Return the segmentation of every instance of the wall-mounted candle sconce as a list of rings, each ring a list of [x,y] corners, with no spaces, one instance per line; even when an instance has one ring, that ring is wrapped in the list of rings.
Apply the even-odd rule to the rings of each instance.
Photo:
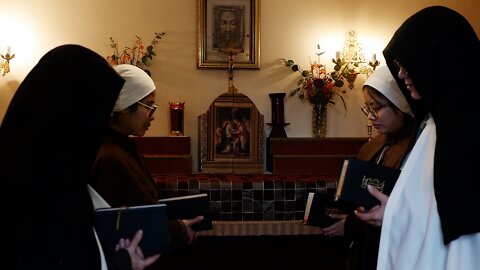
[[[343,80],[347,82],[350,89],[354,89],[354,83],[357,78],[359,74],[364,74],[368,77],[380,63],[376,58],[376,54],[372,54],[371,58],[368,63],[365,60],[363,48],[357,40],[355,31],[350,31],[342,51],[337,51],[335,57],[332,61],[335,65],[334,68],[335,72],[332,72],[332,78],[337,79]]]
[[[15,54],[11,54],[10,48],[8,45],[5,55],[1,54],[0,55],[1,59],[0,60],[0,74],[1,72],[3,77],[4,76],[8,73],[10,72],[10,63],[9,65],[10,60],[14,58],[15,56]]]
[[[169,102],[170,108],[170,136],[184,136],[184,104],[186,103],[174,102]]]

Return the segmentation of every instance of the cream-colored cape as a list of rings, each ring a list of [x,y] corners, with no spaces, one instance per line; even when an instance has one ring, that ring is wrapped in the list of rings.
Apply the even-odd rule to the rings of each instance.
[[[385,210],[382,228],[377,269],[396,269],[400,270],[407,269],[446,269],[457,270],[480,269],[480,233],[463,236],[453,241],[448,246],[444,245],[433,185],[433,166],[436,136],[435,122],[430,117],[403,167],[402,172],[390,196]]]

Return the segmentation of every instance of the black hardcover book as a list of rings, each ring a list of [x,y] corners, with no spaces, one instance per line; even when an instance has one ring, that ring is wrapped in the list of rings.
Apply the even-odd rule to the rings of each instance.
[[[352,204],[344,201],[338,201],[334,200],[334,196],[328,193],[318,192],[310,192],[308,195],[304,217],[303,224],[307,225],[316,226],[324,228],[329,226],[338,221],[338,219],[334,219],[329,216],[331,214],[347,214],[352,212],[354,208]]]
[[[335,198],[337,200],[349,201],[366,208],[370,208],[380,203],[377,199],[370,194],[367,189],[367,185],[371,185],[375,187],[385,194],[389,196],[402,170],[383,166],[370,162],[354,158],[351,159],[345,160],[343,166],[340,177]]]
[[[111,256],[120,238],[128,238],[131,240],[135,234],[139,229],[143,229],[143,237],[139,244],[145,256],[167,252],[170,248],[170,238],[169,233],[167,208],[165,204],[158,204],[154,205],[150,205],[119,208],[103,208],[95,210],[95,228],[107,261],[110,261]]]
[[[158,202],[162,203],[167,205],[168,213],[168,217],[170,220],[177,219],[190,219],[194,218],[198,216],[204,216],[204,219],[199,223],[192,225],[192,229],[196,231],[209,230],[213,229],[212,219],[210,211],[210,201],[208,195],[205,193],[201,194],[191,195],[185,196],[175,197],[158,200]]]

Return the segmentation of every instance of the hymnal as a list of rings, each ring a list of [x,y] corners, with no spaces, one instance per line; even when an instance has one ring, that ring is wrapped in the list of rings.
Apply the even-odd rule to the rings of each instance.
[[[198,216],[202,216],[205,218],[199,223],[192,225],[192,229],[196,231],[209,230],[213,229],[211,213],[210,212],[210,201],[208,196],[205,192],[201,194],[198,194],[185,196],[175,197],[158,200],[158,202],[162,203],[167,205],[168,212],[168,216],[170,220],[177,219],[190,219],[194,218]]]
[[[139,229],[143,229],[143,237],[139,244],[145,256],[167,252],[170,248],[170,237],[169,233],[167,208],[165,204],[150,205],[118,208],[104,208],[95,210],[95,229],[108,262],[120,238],[125,238],[132,239],[134,235]]]
[[[327,193],[317,192],[310,192],[308,195],[304,217],[303,224],[308,225],[316,226],[324,228],[329,226],[338,221],[338,219],[331,218],[329,215],[332,214],[347,214],[353,211],[353,207],[349,203],[342,201],[335,201],[334,196]]]
[[[336,200],[342,200],[352,202],[358,205],[369,209],[380,202],[368,192],[367,185],[371,185],[380,190],[384,194],[389,195],[393,189],[397,179],[400,174],[401,170],[389,167],[378,165],[374,163],[354,158],[346,160],[345,159],[338,184],[337,191],[335,196]]]

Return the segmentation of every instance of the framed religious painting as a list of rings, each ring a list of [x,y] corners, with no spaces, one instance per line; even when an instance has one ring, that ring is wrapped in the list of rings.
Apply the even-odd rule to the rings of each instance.
[[[263,117],[254,104],[247,96],[239,93],[231,93],[227,92],[216,98],[210,106],[207,112],[199,116],[199,158],[200,166],[199,171],[207,173],[262,173],[264,170],[264,134]]]
[[[260,57],[260,0],[198,0],[197,5],[197,67],[202,68],[228,68],[228,60],[230,51],[235,51],[234,61],[235,63],[235,68],[252,69],[258,69]]]
[[[214,118],[214,144],[211,144],[215,147],[212,151],[215,159],[226,158],[244,158],[251,159],[251,147],[255,146],[251,142],[252,137],[250,133],[251,129],[250,126],[252,114],[252,103],[235,104],[235,105],[227,103],[217,103],[214,110],[215,117]]]

